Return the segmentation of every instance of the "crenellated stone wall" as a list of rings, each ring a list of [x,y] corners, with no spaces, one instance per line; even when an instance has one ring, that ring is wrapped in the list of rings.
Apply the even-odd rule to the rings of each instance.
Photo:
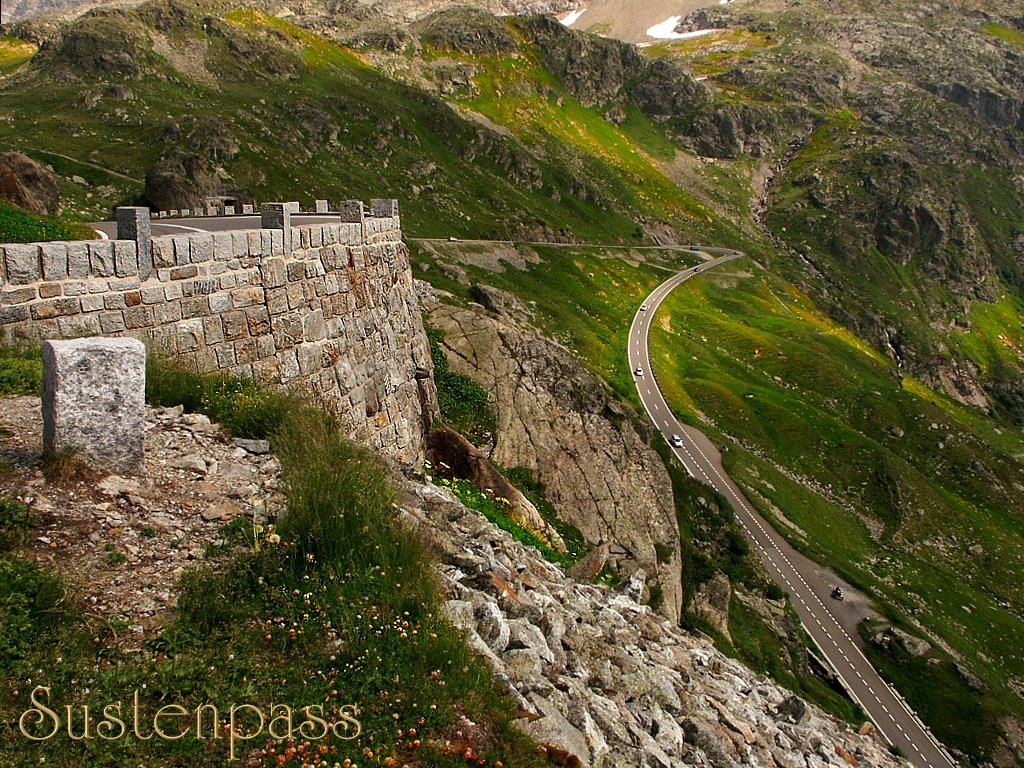
[[[418,464],[425,456],[424,434],[437,412],[431,361],[395,201],[373,201],[369,218],[358,201],[334,224],[292,227],[288,204],[264,205],[262,229],[152,237],[145,209],[119,209],[119,233],[133,239],[0,245],[0,333],[6,339],[64,339],[88,336],[130,336],[142,340],[151,352],[169,356],[200,372],[218,371],[309,391],[334,407],[353,438],[401,462]]]

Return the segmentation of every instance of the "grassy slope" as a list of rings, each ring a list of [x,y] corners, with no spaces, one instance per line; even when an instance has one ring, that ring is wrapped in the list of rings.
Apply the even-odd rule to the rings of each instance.
[[[849,580],[879,598],[896,619],[938,636],[992,687],[991,697],[998,707],[1021,713],[1021,704],[1006,683],[1024,677],[1024,625],[1019,614],[1024,536],[1019,517],[1019,495],[1024,479],[1024,432],[1001,426],[943,398],[910,378],[901,382],[890,363],[823,316],[792,287],[759,271],[756,277],[740,279],[712,278],[688,283],[673,294],[659,316],[652,343],[659,380],[677,413],[732,448],[725,458],[731,474],[748,490],[752,501],[814,559],[832,564]],[[992,746],[964,729],[948,717],[932,724],[942,738],[977,755]],[[939,685],[920,698],[939,695]],[[979,544],[984,554],[970,553]]]
[[[415,235],[503,236],[539,225],[586,240],[630,242],[637,236],[638,217],[666,220],[678,228],[694,227],[710,235],[732,230],[654,167],[647,157],[674,152],[659,128],[636,113],[628,132],[608,125],[595,110],[581,108],[541,67],[531,51],[514,60],[479,59],[481,97],[467,105],[515,127],[528,147],[496,134],[480,139],[480,125],[461,116],[434,96],[381,75],[352,51],[258,11],[235,11],[227,15],[226,36],[203,33],[199,6],[165,35],[131,17],[116,28],[138,39],[155,62],[155,70],[136,79],[107,73],[66,75],[55,55],[39,55],[17,75],[0,80],[0,110],[18,115],[16,120],[0,123],[0,144],[57,160],[57,154],[96,164],[117,173],[104,184],[69,166],[58,170],[85,178],[86,184],[67,182],[66,192],[82,215],[101,215],[113,204],[137,198],[145,171],[171,143],[164,136],[175,135],[179,144],[202,143],[203,139],[168,133],[175,125],[188,135],[190,126],[213,120],[238,143],[237,155],[217,158],[230,183],[251,189],[258,199],[289,197],[311,203],[314,196],[369,198],[391,193],[402,197],[407,231]],[[278,77],[263,72],[253,88],[253,64],[233,53],[228,43],[235,35],[271,41],[272,59],[295,69],[296,78]],[[179,53],[219,73],[216,83],[187,75],[156,54],[147,40],[161,38]],[[511,158],[525,155],[538,170],[541,185],[517,180],[507,170]],[[135,100],[117,102],[102,83],[122,82],[130,88]],[[590,192],[582,200],[576,192],[582,182]],[[498,99],[494,87],[512,88]]]
[[[10,723],[28,707],[28,695],[37,684],[52,687],[47,703],[74,706],[76,733],[81,733],[84,704],[93,714],[92,738],[83,742],[62,736],[32,743],[13,727],[0,728],[0,763],[6,766],[52,765],[108,767],[140,764],[218,766],[232,763],[227,732],[211,738],[208,715],[202,740],[192,732],[179,741],[131,738],[132,695],[139,692],[143,734],[150,733],[151,716],[163,705],[216,705],[223,724],[232,705],[253,704],[269,714],[273,705],[322,705],[332,722],[337,708],[357,704],[361,733],[356,737],[353,727],[326,738],[296,738],[292,745],[256,733],[256,714],[239,715],[249,741],[235,740],[237,764],[261,766],[417,764],[451,768],[467,765],[466,750],[474,751],[474,765],[542,765],[535,746],[508,726],[514,710],[494,686],[490,671],[441,615],[441,592],[429,575],[431,560],[420,537],[394,523],[391,490],[382,465],[342,437],[328,416],[251,385],[237,387],[152,365],[149,399],[197,406],[234,424],[261,423],[271,434],[287,494],[288,511],[275,529],[261,529],[244,517],[225,527],[206,562],[183,575],[174,620],[140,652],[127,654],[114,647],[125,622],[98,620],[78,607],[74,584],[64,584],[32,559],[23,548],[46,526],[19,504],[0,497],[0,704]],[[38,387],[38,371],[24,370],[30,355],[0,349],[0,396]],[[123,701],[129,734],[120,739],[112,723],[105,732],[112,740],[95,738],[103,705]],[[465,716],[482,726],[462,737]],[[30,733],[45,733],[30,718],[24,722]],[[165,732],[175,733],[175,720],[163,719]],[[123,559],[110,558],[110,568],[122,568]],[[285,733],[285,720],[278,720],[274,733]],[[296,731],[307,718],[295,711]]]

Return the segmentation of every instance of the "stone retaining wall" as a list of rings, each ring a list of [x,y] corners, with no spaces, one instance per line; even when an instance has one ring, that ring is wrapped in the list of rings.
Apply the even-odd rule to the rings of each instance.
[[[154,237],[149,236],[148,214],[122,215],[140,209],[120,209],[118,221],[132,222],[119,231],[130,231],[134,239],[0,245],[0,332],[4,339],[63,339],[97,335],[136,337],[153,352],[172,357],[199,372],[220,371],[311,391],[336,408],[352,437],[404,463],[419,463],[424,457],[424,433],[437,412],[429,349],[413,287],[407,247],[403,244],[396,203],[378,204],[376,210],[393,214],[325,225],[292,227],[287,204],[264,206],[264,229]]]

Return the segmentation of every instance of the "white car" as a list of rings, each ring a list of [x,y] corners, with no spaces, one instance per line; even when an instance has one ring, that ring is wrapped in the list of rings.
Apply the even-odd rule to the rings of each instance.
[[[637,366],[634,372],[634,374],[638,377],[642,377],[643,375],[643,371],[642,367]]]
[[[646,304],[642,304],[640,308],[640,311],[644,312],[647,311],[648,307],[649,306],[645,303]]]
[[[671,445],[678,448],[683,446],[683,444],[681,436],[677,434],[673,434],[670,440]]]

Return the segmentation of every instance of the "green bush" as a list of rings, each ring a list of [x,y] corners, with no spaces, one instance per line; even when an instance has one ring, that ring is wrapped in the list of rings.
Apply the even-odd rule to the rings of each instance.
[[[42,386],[42,365],[41,354],[38,348],[30,350],[6,347],[0,350],[0,396],[23,395],[40,395]]]
[[[0,498],[0,554],[5,554],[24,544],[33,521],[33,515],[27,506],[18,502],[8,499]]]
[[[34,644],[47,628],[59,622],[61,617],[60,606],[64,596],[63,586],[57,577],[44,571],[32,562],[11,556],[0,557],[0,671],[8,672],[32,649]]]
[[[269,437],[281,424],[288,406],[288,396],[251,380],[235,378],[224,374],[205,375],[186,370],[173,362],[151,357],[147,364],[147,401],[152,405],[169,407],[182,405],[186,411],[203,413],[226,428],[230,433],[238,437],[263,439]]]

